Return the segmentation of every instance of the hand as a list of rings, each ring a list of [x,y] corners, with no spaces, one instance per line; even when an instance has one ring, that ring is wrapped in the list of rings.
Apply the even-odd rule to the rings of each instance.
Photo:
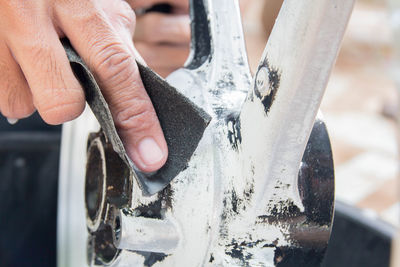
[[[170,13],[152,12],[137,15],[135,34],[133,38],[135,46],[149,67],[162,76],[165,77],[173,71],[183,66],[189,54],[190,44],[190,29],[189,4],[189,0],[128,0],[128,2],[135,10],[142,9],[147,9],[155,5],[165,3],[171,6]]]
[[[165,140],[155,112],[143,86],[135,60],[132,38],[135,20],[133,10],[123,0],[38,0],[32,1],[10,0],[0,0],[0,111],[4,116],[14,119],[27,117],[37,109],[43,119],[50,124],[59,124],[73,119],[80,115],[85,106],[84,92],[73,74],[64,50],[59,39],[66,36],[73,46],[93,72],[109,105],[117,128],[128,154],[136,165],[143,171],[150,172],[159,169],[166,161],[168,152]]]

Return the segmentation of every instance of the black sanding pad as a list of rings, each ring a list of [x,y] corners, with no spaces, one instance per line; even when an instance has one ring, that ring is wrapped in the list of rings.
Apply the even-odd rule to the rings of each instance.
[[[73,70],[85,91],[87,101],[98,121],[108,141],[112,144],[113,148],[130,168],[138,182],[145,195],[151,195],[156,193],[163,189],[170,181],[186,168],[190,159],[198,145],[211,118],[207,113],[192,102],[150,69],[138,63],[141,77],[145,88],[153,104],[165,136],[168,145],[169,155],[166,164],[158,171],[150,174],[139,171],[134,165],[127,155],[122,143],[118,135],[108,106],[94,77],[83,61],[71,46],[68,40],[64,39],[62,41]]]

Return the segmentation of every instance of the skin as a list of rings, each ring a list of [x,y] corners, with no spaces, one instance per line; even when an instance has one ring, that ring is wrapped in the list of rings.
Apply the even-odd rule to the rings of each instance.
[[[183,65],[189,53],[190,37],[189,0],[38,0],[32,1],[10,0],[0,0],[0,112],[9,119],[18,119],[27,117],[37,110],[43,119],[50,124],[59,124],[72,120],[81,114],[85,106],[85,102],[83,90],[73,74],[65,53],[59,39],[66,36],[94,74],[108,103],[119,134],[130,157],[141,170],[147,172],[155,171],[163,166],[168,156],[168,149],[158,119],[140,78],[135,60],[144,61],[152,68],[164,77]],[[148,13],[135,17],[133,10],[147,8],[160,3],[168,3],[173,7],[171,14]],[[249,1],[241,0],[240,4],[244,5]]]
[[[131,41],[135,24],[135,15],[129,5],[121,0],[38,0],[32,1],[10,0],[0,0],[0,111],[7,118],[18,119],[27,117],[37,110],[43,119],[50,124],[60,124],[78,117],[85,107],[85,102],[83,90],[73,74],[59,38],[68,37],[73,46],[93,72],[100,85],[111,110],[118,131],[130,157],[141,170],[148,172],[157,170],[165,163],[168,153],[167,146],[155,112],[143,86],[135,60],[138,57]]]
[[[145,13],[141,15],[137,15],[135,34],[133,38],[135,46],[148,66],[164,77],[168,76],[173,71],[183,66],[189,54],[190,46],[190,29],[189,4],[189,0],[129,0],[128,2],[134,10],[145,9],[157,4],[166,3],[172,5],[172,12],[168,14],[156,12]]]

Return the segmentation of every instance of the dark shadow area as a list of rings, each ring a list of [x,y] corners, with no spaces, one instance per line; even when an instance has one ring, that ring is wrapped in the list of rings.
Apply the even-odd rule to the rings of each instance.
[[[36,113],[31,118],[20,120],[16,125],[10,125],[4,117],[0,116],[0,266],[5,267],[52,267],[56,266],[56,242],[57,208],[58,176],[61,126],[50,126],[44,123]]]
[[[371,218],[362,213],[362,211],[354,207],[345,204],[341,202],[336,202],[335,207],[335,215],[331,237],[326,255],[322,267],[335,267],[339,266],[354,267],[386,267],[390,266],[390,258],[391,244],[395,234],[395,228],[391,225],[378,219]]]

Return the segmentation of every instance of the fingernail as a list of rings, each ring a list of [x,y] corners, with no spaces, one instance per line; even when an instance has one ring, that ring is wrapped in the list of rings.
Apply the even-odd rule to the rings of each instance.
[[[154,165],[158,163],[164,158],[164,154],[162,150],[155,140],[152,138],[148,137],[146,138],[145,138],[141,141],[140,142],[138,146],[138,151],[143,163],[149,166]]]
[[[18,119],[8,118],[7,119],[8,123],[12,125],[16,124],[18,121]]]

